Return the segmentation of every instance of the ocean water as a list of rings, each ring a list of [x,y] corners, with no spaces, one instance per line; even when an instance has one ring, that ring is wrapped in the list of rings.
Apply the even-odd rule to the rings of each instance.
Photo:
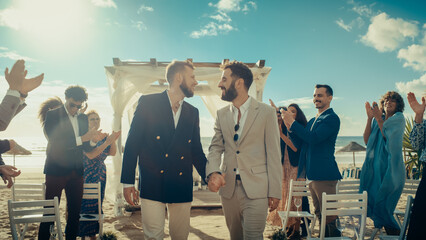
[[[2,156],[5,163],[12,166],[15,157],[15,166],[19,168],[19,169],[26,168],[40,169],[40,172],[42,172],[45,160],[45,151],[47,144],[46,138],[28,138],[23,138],[18,138],[14,139],[17,143],[28,150],[29,150],[33,153],[30,155],[21,156],[19,155],[15,156],[4,154]],[[356,142],[361,145],[365,147],[364,141],[362,136],[343,136],[337,138],[336,145],[336,152],[340,149],[348,144],[352,141]],[[353,153],[336,153],[335,156],[338,164],[349,164],[353,163]],[[363,163],[365,158],[365,152],[356,152],[355,155],[356,165],[360,167]],[[202,137],[201,142],[205,153],[208,154],[208,148],[211,142],[211,137]],[[107,165],[111,164],[112,160],[110,156],[106,161]]]

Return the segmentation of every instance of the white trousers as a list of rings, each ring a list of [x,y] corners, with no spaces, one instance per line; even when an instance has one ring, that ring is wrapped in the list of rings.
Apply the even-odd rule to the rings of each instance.
[[[165,222],[166,206],[167,208],[169,224],[169,232],[171,239],[176,240],[185,240],[188,238],[190,226],[190,216],[191,202],[179,203],[168,203],[168,204],[160,202],[142,198],[141,201],[141,206],[142,224],[144,235],[144,240],[160,240],[164,239],[164,230]]]

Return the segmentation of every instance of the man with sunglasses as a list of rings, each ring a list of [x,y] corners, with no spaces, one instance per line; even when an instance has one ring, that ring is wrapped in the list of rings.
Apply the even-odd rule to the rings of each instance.
[[[93,149],[94,143],[102,139],[105,135],[95,129],[88,130],[88,117],[84,114],[80,114],[79,110],[87,99],[86,89],[80,86],[69,86],[65,92],[66,103],[60,107],[47,112],[44,124],[44,132],[48,142],[46,150],[46,160],[44,169],[46,189],[45,199],[53,199],[56,195],[60,200],[62,191],[64,188],[67,199],[67,209],[68,217],[65,231],[66,239],[76,239],[79,228],[79,219],[83,190],[83,150],[88,153]],[[38,235],[38,239],[49,239],[50,233],[50,226],[54,223],[41,223]]]
[[[221,80],[218,86],[222,91],[222,99],[233,103],[217,111],[217,116],[214,129],[215,133],[212,139],[207,160],[206,170],[208,186],[211,191],[215,192],[219,191],[227,226],[230,232],[230,239],[234,240],[241,239],[262,239],[266,221],[268,206],[270,211],[276,209],[281,197],[282,166],[281,161],[280,138],[275,109],[263,103],[257,101],[248,95],[248,91],[253,81],[253,75],[250,69],[243,63],[234,61],[224,66]]]

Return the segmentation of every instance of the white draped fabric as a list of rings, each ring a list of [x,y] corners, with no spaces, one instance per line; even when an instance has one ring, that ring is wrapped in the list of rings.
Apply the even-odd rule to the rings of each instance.
[[[167,89],[168,86],[165,80],[165,75],[166,63],[159,64],[145,63],[120,62],[112,66],[106,66],[105,69],[108,82],[111,104],[113,108],[113,131],[118,131],[122,130],[122,123],[123,113],[126,111],[129,121],[131,121],[138,100],[141,95],[161,92]],[[217,110],[229,104],[220,99],[221,91],[217,86],[221,78],[222,72],[217,64],[199,63],[194,63],[196,68],[194,72],[196,80],[200,83],[196,86],[195,95],[200,96],[211,115],[215,119]],[[122,186],[120,183],[122,159],[122,151],[117,151],[117,154],[112,158],[113,162],[112,169],[108,169],[108,176],[106,196],[109,200],[115,202],[117,216],[121,214],[121,208],[124,202],[122,194]],[[261,102],[264,88],[267,78],[271,70],[271,67],[263,67],[253,66],[251,68],[254,77],[254,81],[249,91],[250,95]],[[124,145],[123,140],[127,139],[127,133],[122,132],[121,136],[118,140],[118,149],[122,149]]]

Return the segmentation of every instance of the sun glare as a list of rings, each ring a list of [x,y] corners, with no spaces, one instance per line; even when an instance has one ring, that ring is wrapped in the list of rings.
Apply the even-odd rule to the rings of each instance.
[[[19,0],[14,2],[13,11],[9,19],[16,29],[29,37],[29,43],[34,43],[38,46],[44,46],[49,49],[56,49],[62,47],[70,47],[81,44],[89,32],[89,27],[91,20],[89,1],[81,0]]]

